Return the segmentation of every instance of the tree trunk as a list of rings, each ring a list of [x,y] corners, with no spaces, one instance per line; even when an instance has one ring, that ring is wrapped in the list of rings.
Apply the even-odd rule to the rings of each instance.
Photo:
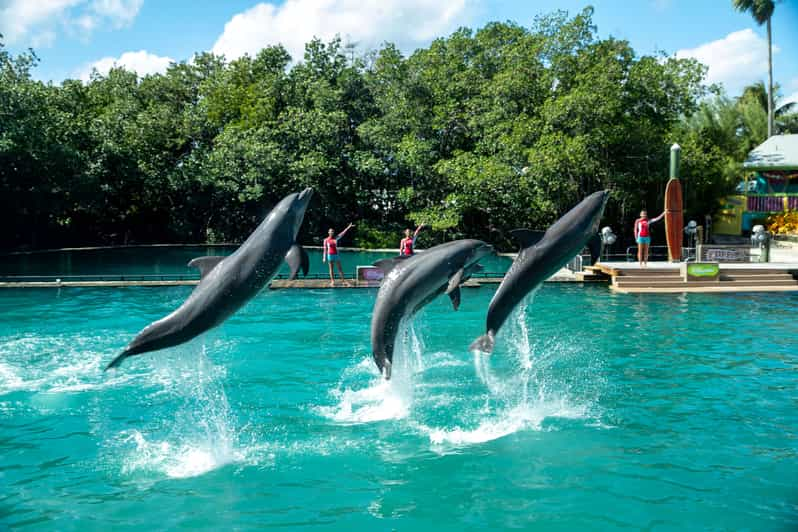
[[[768,92],[767,96],[768,110],[768,139],[774,134],[774,121],[773,98],[773,86],[772,63],[772,44],[771,21],[771,17],[768,17],[767,22],[768,54]]]

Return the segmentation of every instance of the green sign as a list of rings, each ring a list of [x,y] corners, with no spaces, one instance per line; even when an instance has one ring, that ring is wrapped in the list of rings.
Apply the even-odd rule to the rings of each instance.
[[[693,277],[715,277],[719,275],[719,264],[709,264],[696,263],[692,264],[687,264],[687,275]]]

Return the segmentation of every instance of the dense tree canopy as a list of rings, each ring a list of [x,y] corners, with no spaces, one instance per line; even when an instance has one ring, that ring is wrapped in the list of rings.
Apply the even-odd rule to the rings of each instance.
[[[509,247],[508,231],[518,226],[543,228],[589,192],[605,187],[612,191],[607,222],[625,225],[642,205],[656,211],[666,181],[669,147],[674,141],[684,145],[688,208],[696,216],[713,209],[713,198],[732,182],[733,162],[750,147],[735,136],[740,117],[727,118],[724,100],[702,100],[704,67],[692,60],[638,55],[625,40],[597,38],[590,8],[571,18],[561,11],[538,19],[529,29],[512,23],[492,23],[476,31],[464,28],[406,57],[390,43],[357,59],[338,40],[309,42],[303,58],[293,58],[279,45],[230,62],[207,53],[171,66],[165,73],[142,78],[118,67],[85,83],[69,79],[58,86],[35,81],[30,74],[37,60],[33,52],[15,57],[0,48],[0,249],[99,244],[234,241],[246,236],[280,196],[308,185],[317,189],[300,238],[311,243],[328,228],[359,220],[354,242],[363,245],[396,245],[400,228],[422,221],[433,226],[427,242],[469,235]],[[751,127],[766,127],[766,113],[751,119]]]

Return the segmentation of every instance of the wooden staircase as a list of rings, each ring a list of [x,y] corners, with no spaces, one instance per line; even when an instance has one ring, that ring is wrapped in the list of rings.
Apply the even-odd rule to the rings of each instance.
[[[669,293],[692,292],[753,292],[798,291],[798,270],[770,269],[757,269],[729,267],[722,267],[719,280],[695,281],[686,282],[682,278],[679,270],[672,268],[655,268],[636,269],[616,268],[609,269],[600,267],[592,267],[611,277],[610,289],[622,293]]]

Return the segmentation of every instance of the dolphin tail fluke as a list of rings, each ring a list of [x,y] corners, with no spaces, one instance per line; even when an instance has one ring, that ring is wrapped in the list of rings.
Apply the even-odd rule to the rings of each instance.
[[[111,361],[106,367],[104,371],[117,367],[121,364],[123,360],[127,358],[130,354],[128,350],[126,350],[120,354]]]
[[[492,353],[494,346],[495,340],[494,336],[490,331],[488,333],[479,337],[475,340],[472,343],[469,347],[469,351],[479,351],[483,353]]]

